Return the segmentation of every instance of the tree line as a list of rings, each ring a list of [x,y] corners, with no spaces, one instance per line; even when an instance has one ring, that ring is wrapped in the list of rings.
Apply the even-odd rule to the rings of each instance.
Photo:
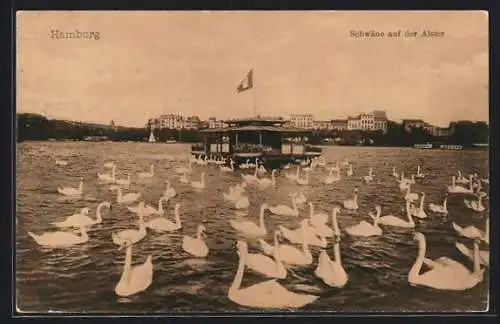
[[[363,131],[355,130],[349,131],[327,130],[315,130],[309,137],[309,143],[314,145],[327,143],[326,139],[334,139],[337,144],[350,145],[402,146],[411,146],[415,144],[430,143],[456,144],[468,147],[475,143],[488,143],[489,137],[489,127],[487,123],[483,122],[459,121],[451,124],[452,131],[449,137],[436,137],[422,128],[407,128],[401,124],[389,121],[386,134],[381,131]],[[112,141],[146,141],[151,133],[149,128],[138,128],[122,127],[112,128],[100,127],[83,124],[76,124],[59,120],[50,120],[39,114],[17,114],[17,141],[34,140],[47,140],[51,139],[82,140],[89,136],[103,136]],[[184,129],[180,130],[172,129],[156,129],[154,133],[156,140],[162,142],[169,140],[192,143],[202,142],[203,138],[202,134],[196,129]]]

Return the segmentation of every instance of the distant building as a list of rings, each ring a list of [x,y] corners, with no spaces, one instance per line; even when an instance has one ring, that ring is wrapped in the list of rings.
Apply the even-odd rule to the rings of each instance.
[[[318,121],[320,120],[315,120],[313,123],[313,128],[316,129],[327,130],[331,130],[332,128],[332,124],[330,120],[324,120]]]
[[[297,128],[309,129],[313,129],[314,127],[314,116],[311,114],[292,114],[290,119],[292,119],[290,121],[293,126]]]
[[[357,116],[353,117],[348,117],[347,122],[347,129],[350,130],[378,131],[387,132],[387,125],[388,121],[387,116],[385,111],[375,111],[371,113],[362,113]]]
[[[208,122],[208,127],[211,128],[222,128],[227,127],[227,124],[225,123],[221,120],[217,120],[216,117],[209,117]]]
[[[187,117],[184,121],[184,122],[181,128],[192,129],[199,129],[201,125],[201,121],[199,117],[197,116],[190,116],[192,117]]]
[[[420,128],[424,127],[427,123],[421,119],[403,119],[402,121],[402,125],[406,128],[408,129],[411,128]]]
[[[331,125],[333,130],[341,130],[339,131],[347,130],[348,128],[348,120],[346,119],[335,119],[331,120]]]
[[[350,130],[357,130],[361,129],[361,120],[358,115],[358,117],[350,117],[350,115],[347,119],[347,129]]]

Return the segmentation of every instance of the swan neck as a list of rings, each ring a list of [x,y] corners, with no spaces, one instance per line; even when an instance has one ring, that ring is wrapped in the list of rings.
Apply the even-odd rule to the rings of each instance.
[[[419,208],[422,212],[424,205],[425,195],[422,195],[421,198]]]
[[[274,238],[274,256],[276,264],[277,267],[282,266],[281,258],[279,250],[279,246],[278,233],[275,233]]]
[[[338,226],[337,215],[337,211],[335,208],[332,213],[332,225],[334,232],[336,236],[340,236],[340,230]]]
[[[306,225],[305,224],[301,226],[302,242],[303,251],[306,256],[310,256],[311,255],[309,249],[307,241]]]
[[[181,226],[181,223],[179,209],[181,207],[176,206],[174,213],[175,213],[175,217],[176,225]]]
[[[313,203],[311,203],[309,204],[310,208],[310,218],[312,219],[314,215],[314,208]]]
[[[131,278],[130,279],[131,275],[132,255],[132,244],[131,244],[127,246],[126,252],[124,266],[122,275],[122,279],[124,279],[126,283],[129,283]]]
[[[245,265],[245,255],[247,252],[240,251],[239,254],[239,261],[237,271],[232,284],[231,285],[229,289],[229,294],[230,294],[239,290],[243,277]]]
[[[489,215],[488,218],[486,220],[485,234],[483,235],[485,236],[484,239],[489,241],[490,232],[489,219]]]
[[[426,250],[426,243],[424,238],[420,238],[419,241],[419,249],[417,258],[410,271],[408,277],[409,275],[410,282],[412,279],[416,279],[419,275],[419,273],[424,261]]]
[[[414,222],[410,208],[410,204],[408,203],[407,202],[406,209],[406,210],[408,221],[410,224],[414,224]]]
[[[480,274],[481,270],[480,265],[480,258],[479,243],[476,241],[474,241],[473,250],[473,256],[474,270],[474,274]]]
[[[259,218],[260,227],[265,230],[266,229],[264,221],[265,208],[266,207],[262,206],[261,207]]]
[[[342,265],[340,250],[340,244],[336,237],[335,239],[334,246],[334,255],[335,261],[338,265]]]
[[[96,223],[101,223],[102,221],[102,216],[101,211],[102,207],[106,204],[102,203],[97,207],[96,216]]]

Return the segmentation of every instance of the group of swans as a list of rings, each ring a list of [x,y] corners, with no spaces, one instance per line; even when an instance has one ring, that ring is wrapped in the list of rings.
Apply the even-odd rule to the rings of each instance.
[[[108,168],[112,169],[110,174],[104,173],[97,173],[98,179],[103,182],[108,183],[126,186],[129,186],[131,183],[131,179],[130,174],[131,173],[127,174],[127,178],[123,179],[117,179],[116,176],[116,164],[113,162],[108,162],[104,164],[104,168]]]
[[[244,182],[240,185],[235,186],[229,188],[229,193],[223,193],[223,195],[224,199],[233,202],[236,209],[246,209],[250,206],[250,202],[248,197],[243,195],[244,190],[245,192],[245,187],[247,186],[246,182]]]

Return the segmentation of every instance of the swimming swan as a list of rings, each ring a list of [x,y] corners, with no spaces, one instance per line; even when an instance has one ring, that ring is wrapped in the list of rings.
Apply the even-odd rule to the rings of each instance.
[[[371,166],[369,169],[369,174],[363,177],[363,180],[366,182],[373,181],[374,178],[373,173],[373,169]]]
[[[241,174],[241,178],[242,177],[244,181],[249,182],[255,182],[259,180],[257,176],[258,169],[259,168],[255,167],[255,171],[254,174]]]
[[[334,234],[334,229],[331,228],[326,225],[326,221],[325,219],[325,223],[314,222],[310,220],[311,226],[312,224],[311,230],[317,235],[321,237],[332,237]],[[339,207],[335,206],[332,211],[332,215],[331,216],[335,226],[339,226],[337,225],[337,215],[340,211]]]
[[[425,174],[421,172],[421,169],[419,164],[417,167],[417,172],[415,176],[417,178],[421,178],[419,179],[425,178]]]
[[[184,184],[188,184],[189,182],[189,180],[187,176],[187,174],[189,173],[185,172],[179,177],[179,182]]]
[[[296,180],[297,184],[302,185],[309,185],[309,172],[306,172],[306,174],[305,178],[296,177],[298,178]]]
[[[250,203],[249,198],[240,194],[240,197],[238,198],[234,201],[234,205],[235,209],[246,209],[249,207]]]
[[[68,162],[63,160],[56,160],[55,162],[56,166],[67,166],[68,164]]]
[[[447,205],[447,201],[448,197],[446,196],[442,204],[442,205],[435,204],[431,203],[428,205],[429,210],[436,213],[439,213],[447,215],[448,214]]]
[[[334,252],[334,261],[331,260],[328,254],[325,250],[322,250],[318,258],[318,264],[314,272],[316,276],[322,280],[328,286],[340,288],[344,287],[348,280],[347,274],[342,264],[340,250],[340,230],[337,222],[336,217],[332,219],[332,226],[334,230],[335,235],[334,236],[333,248]]]
[[[300,222],[301,226],[294,230],[289,229],[283,226],[284,225],[279,225],[278,228],[282,233],[283,237],[292,243],[298,244],[302,244],[304,241],[304,236],[307,240],[308,245],[318,246],[324,248],[327,246],[327,242],[324,236],[319,236],[316,234],[316,230],[309,225],[309,219],[304,219]]]
[[[473,249],[469,249],[465,244],[458,242],[456,242],[455,245],[458,250],[471,261],[474,261],[474,253]],[[480,264],[485,266],[489,266],[489,251],[485,251],[481,250],[479,253]]]
[[[188,165],[188,167],[180,167],[175,169],[175,172],[179,174],[188,174],[192,172],[192,164],[189,160]]]
[[[299,176],[300,168],[301,167],[297,166],[296,172],[295,174],[287,173],[286,172],[285,177],[291,180],[295,181],[297,180]]]
[[[147,234],[146,228],[142,213],[139,211],[139,230],[134,229],[130,229],[124,230],[117,232],[111,233],[113,243],[120,246],[126,244],[130,242],[133,244],[138,242],[145,238]]]
[[[461,170],[458,170],[457,173],[458,173],[458,177],[456,179],[456,183],[463,184],[469,184],[470,180],[464,177],[463,176]]]
[[[417,200],[419,197],[417,193],[412,193],[411,190],[411,185],[409,182],[406,188],[406,191],[405,200],[413,202]]]
[[[410,204],[412,204],[408,201],[406,201],[406,215],[407,219],[406,221],[398,217],[391,215],[384,216],[380,217],[381,211],[381,207],[377,205],[375,208],[376,208],[377,214],[376,218],[377,220],[377,224],[382,225],[398,227],[405,228],[413,228],[415,227],[415,223],[412,217],[411,209]]]
[[[229,162],[230,163],[230,167],[224,166],[220,166],[220,171],[225,172],[234,172],[234,162],[231,158]]]
[[[176,196],[176,192],[174,188],[171,185],[170,181],[166,180],[165,179],[165,183],[167,184],[167,187],[164,193],[163,192],[163,197],[168,198],[168,199],[172,198]]]
[[[468,289],[473,287],[483,280],[484,269],[481,270],[479,256],[479,246],[477,242],[474,243],[474,270],[472,272],[461,264],[449,258],[443,257],[436,260],[432,260],[425,258],[426,250],[426,242],[425,237],[422,233],[416,232],[413,238],[419,242],[419,249],[418,256],[408,275],[408,282],[412,285],[426,286],[434,289],[459,291]],[[432,269],[422,274],[419,274],[422,266],[424,262]]]
[[[346,170],[346,175],[349,177],[353,176],[353,169],[352,164],[349,164],[349,167],[347,171]]]
[[[470,200],[464,199],[464,203],[466,206],[466,207],[475,211],[480,212],[484,211],[485,209],[484,205],[482,203],[482,196],[478,196],[478,199],[476,200]]]
[[[256,225],[254,222],[246,220],[230,220],[230,225],[236,230],[242,234],[253,237],[258,237],[267,235],[267,230],[265,226],[264,220],[264,216],[265,210],[269,207],[265,203],[261,205],[259,219],[259,225]]]
[[[81,177],[80,180],[79,188],[78,189],[71,187],[60,187],[57,189],[58,193],[59,193],[66,196],[75,197],[81,196],[83,193],[83,177]]]
[[[250,286],[246,288],[240,288],[244,273],[246,252],[244,241],[238,241],[237,245],[239,260],[238,268],[233,282],[228,291],[228,298],[235,303],[246,307],[269,308],[281,309],[286,308],[299,308],[316,300],[318,296],[294,293],[289,291],[273,279]]]
[[[314,211],[314,206],[312,202],[309,202],[310,216],[309,214],[310,223],[314,225],[319,225],[324,224],[327,222],[329,215],[325,213],[319,213],[315,214]]]
[[[424,210],[424,205],[425,193],[423,192],[421,192],[421,198],[420,203],[418,208],[412,208],[411,210],[411,214],[416,217],[422,219],[424,219],[428,217],[425,211]]]
[[[325,177],[324,183],[327,184],[331,184],[340,180],[340,170],[338,169],[337,168],[335,177],[333,174],[334,170],[333,166],[330,170],[329,174],[326,179]]]
[[[354,189],[353,194],[353,198],[351,199],[347,199],[343,201],[343,206],[345,209],[352,210],[356,210],[359,208],[357,200],[358,198],[358,190],[356,189]]]
[[[268,208],[270,212],[276,215],[297,217],[299,215],[299,211],[295,200],[296,194],[292,194],[292,205],[293,207],[291,208],[288,206],[282,204],[274,206],[271,206]]]
[[[116,179],[116,166],[114,163],[111,168],[111,174],[105,174],[97,173],[99,180],[109,183],[115,183]]]
[[[129,241],[121,246],[120,251],[126,246],[126,252],[123,270],[121,277],[118,283],[115,287],[115,292],[118,296],[125,297],[130,296],[145,290],[151,285],[154,268],[152,261],[152,255],[148,256],[143,264],[132,266],[132,242]]]
[[[373,220],[373,225],[365,221],[362,221],[358,224],[348,228],[346,228],[346,232],[351,235],[354,236],[363,236],[361,237],[377,236],[382,235],[383,231],[382,230],[378,225],[378,220],[377,216],[373,215],[373,213],[369,213],[369,215]]]
[[[204,240],[205,236],[205,227],[202,225],[198,225],[196,235],[194,238],[190,236],[186,235],[183,236],[182,249],[186,252],[196,257],[203,258],[207,256],[209,251],[208,247]]]
[[[79,227],[83,225],[88,226],[99,224],[103,222],[101,211],[103,207],[111,208],[111,202],[105,201],[100,203],[97,207],[96,212],[96,219],[93,219],[87,216],[89,212],[89,208],[83,208],[79,214],[75,214],[71,216],[67,217],[65,221],[61,222],[51,223],[57,227]]]
[[[131,203],[136,201],[140,198],[141,194],[142,193],[128,193],[124,195],[123,196],[122,190],[121,188],[115,185],[111,185],[113,186],[110,186],[109,190],[113,191],[116,190],[117,192],[117,203]]]
[[[144,201],[140,202],[138,206],[134,207],[132,207],[128,206],[127,209],[132,212],[137,214],[141,211],[141,207],[142,209],[143,216],[148,216],[154,214],[159,215],[163,215],[165,212],[163,204],[164,202],[168,202],[169,198],[165,197],[161,197],[159,200],[158,205],[158,209],[156,209],[150,205],[146,205]]]
[[[464,193],[469,194],[473,193],[473,185],[472,180],[469,184],[469,189],[465,188],[461,186],[457,186],[456,184],[456,180],[455,176],[452,176],[452,182],[451,186],[449,185],[445,186],[447,187],[447,192],[450,193]],[[472,174],[471,177],[472,179]]]
[[[258,253],[246,253],[246,265],[251,269],[270,278],[285,279],[287,275],[287,270],[283,264],[280,257],[279,248],[279,243],[278,238],[280,235],[280,231],[276,230],[274,234],[274,249],[273,253],[274,259],[268,256]],[[242,243],[246,245],[246,241]]]
[[[464,228],[458,225],[454,222],[453,221],[452,226],[457,233],[462,236],[469,238],[476,238],[476,237],[480,239],[486,243],[489,244],[489,235],[490,237],[489,228],[489,218],[487,218],[486,221],[485,231],[480,230],[473,226],[468,226]]]
[[[54,248],[64,248],[72,246],[79,244],[86,243],[89,239],[89,235],[88,237],[86,227],[82,224],[80,227],[80,235],[70,232],[64,232],[60,231],[52,232],[47,232],[40,235],[35,234],[31,232],[27,232],[36,242],[39,245]]]
[[[275,177],[276,169],[273,169],[271,173],[271,179],[265,178],[260,179],[256,180],[258,181],[259,186],[266,188],[271,186],[275,187],[276,183]]]
[[[136,175],[140,178],[144,179],[149,178],[153,178],[154,176],[154,166],[152,163],[150,167],[150,172],[140,172]]]
[[[205,184],[205,172],[202,172],[200,176],[201,178],[201,180],[199,181],[191,181],[191,187],[193,187],[195,189],[205,189],[206,185]]]
[[[146,222],[144,226],[153,230],[161,232],[166,231],[176,231],[182,228],[182,224],[180,218],[180,211],[181,204],[177,202],[174,208],[175,222],[173,222],[162,216],[158,217]]]

